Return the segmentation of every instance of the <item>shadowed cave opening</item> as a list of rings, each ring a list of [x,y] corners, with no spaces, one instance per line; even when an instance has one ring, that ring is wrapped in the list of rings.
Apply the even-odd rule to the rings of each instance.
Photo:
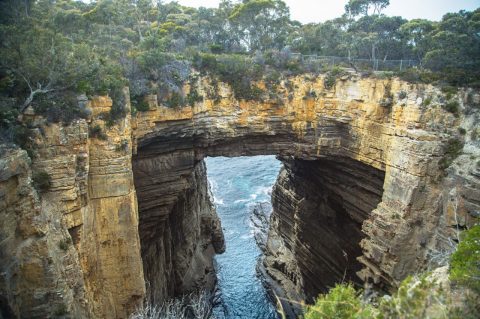
[[[204,287],[213,290],[217,277],[212,257],[225,250],[222,228],[210,198],[205,157],[214,156],[206,159],[207,163],[221,158],[216,156],[256,156],[249,159],[271,158],[276,155],[282,164],[272,191],[271,200],[273,208],[265,251],[258,264],[259,273],[266,273],[273,281],[269,280],[273,292],[288,299],[312,301],[319,293],[325,292],[336,283],[348,280],[362,284],[356,274],[363,266],[357,259],[363,254],[359,244],[363,238],[362,224],[381,201],[385,176],[384,172],[350,158],[337,156],[306,160],[280,154],[275,150],[269,150],[269,146],[256,145],[253,152],[249,152],[244,143],[242,148],[213,146],[208,149],[196,149],[189,143],[181,147],[160,143],[158,138],[155,143],[148,143],[145,148],[140,147],[133,161],[133,168],[139,208],[139,231],[148,297],[156,303]],[[227,171],[233,180],[238,179],[240,172],[227,164]],[[227,233],[227,254],[235,247],[229,247]],[[244,211],[248,220],[250,211]],[[246,236],[251,236],[247,227]],[[230,274],[235,274],[235,270],[230,269]],[[232,202],[242,200],[240,196]],[[257,263],[258,255],[252,259]]]

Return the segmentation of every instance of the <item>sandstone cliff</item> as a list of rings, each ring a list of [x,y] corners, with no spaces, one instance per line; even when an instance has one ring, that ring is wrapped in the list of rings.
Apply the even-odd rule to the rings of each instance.
[[[462,113],[458,118],[443,109],[444,95],[436,87],[352,76],[343,78],[331,89],[325,89],[322,78],[297,77],[281,84],[275,91],[274,98],[266,97],[263,102],[236,101],[227,85],[220,84],[218,101],[208,100],[209,80],[199,79],[198,87],[205,100],[192,107],[170,109],[158,104],[154,96],[148,97],[150,110],[125,119],[109,128],[105,116],[113,102],[107,97],[98,97],[89,102],[92,113],[92,121],[78,121],[66,126],[45,123],[41,118],[33,116],[33,129],[36,133],[37,156],[30,160],[24,151],[9,150],[2,156],[0,178],[1,216],[0,223],[1,253],[0,304],[1,311],[23,317],[47,317],[66,312],[73,317],[125,318],[147,295],[158,302],[170,296],[213,283],[212,254],[225,250],[221,228],[209,198],[203,157],[278,154],[285,165],[273,193],[274,210],[264,266],[267,273],[281,283],[287,296],[296,299],[311,298],[337,280],[346,277],[387,289],[395,285],[408,274],[427,267],[432,258],[449,249],[449,238],[454,238],[456,229],[474,223],[480,210],[479,143],[470,132],[477,131],[479,94],[462,90],[455,97]],[[52,178],[52,188],[41,194],[31,185],[32,171],[46,170]],[[445,172],[440,166],[449,155],[453,138],[466,143],[462,153]],[[459,126],[469,131],[466,136],[459,134]]]

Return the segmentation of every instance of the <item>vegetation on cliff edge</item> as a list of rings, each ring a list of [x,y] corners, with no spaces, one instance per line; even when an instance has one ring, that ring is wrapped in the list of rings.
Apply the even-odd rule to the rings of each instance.
[[[390,17],[382,13],[390,1],[350,0],[345,8],[345,14],[339,18],[321,23],[302,24],[291,19],[288,6],[281,0],[248,0],[240,2],[225,0],[216,8],[189,8],[174,2],[143,0],[101,0],[89,2],[70,0],[53,1],[45,0],[29,0],[23,1],[5,0],[0,3],[0,130],[3,141],[15,140],[20,123],[18,118],[30,105],[36,113],[42,114],[51,122],[68,122],[87,115],[74,98],[83,92],[87,95],[108,94],[115,100],[110,125],[125,114],[122,105],[122,87],[129,85],[133,112],[149,110],[144,98],[148,94],[156,94],[159,102],[172,108],[193,105],[204,98],[194,88],[189,92],[183,89],[186,84],[194,82],[194,69],[211,76],[214,82],[227,82],[232,88],[237,99],[252,100],[270,98],[271,94],[260,89],[254,84],[261,79],[265,80],[268,90],[275,87],[283,76],[298,74],[327,72],[325,86],[330,89],[339,73],[330,61],[314,60],[295,54],[346,57],[371,61],[418,60],[418,67],[404,70],[397,74],[412,82],[445,82],[455,85],[479,86],[480,82],[480,11],[448,13],[438,22],[417,19],[409,21],[400,17]],[[459,109],[453,100],[445,106],[450,111],[456,113]],[[358,68],[350,61],[339,66]],[[210,92],[209,96],[218,97],[218,92]]]

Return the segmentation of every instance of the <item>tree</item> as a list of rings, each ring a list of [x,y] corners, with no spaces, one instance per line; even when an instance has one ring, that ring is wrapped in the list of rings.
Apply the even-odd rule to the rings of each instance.
[[[428,50],[429,46],[429,35],[435,28],[435,23],[427,20],[421,19],[414,19],[402,25],[400,28],[401,37],[406,41],[405,45],[408,46],[410,51],[414,54],[416,59],[421,61]]]
[[[268,49],[275,48],[279,49],[283,47],[286,41],[288,35],[290,23],[290,17],[289,9],[283,1],[279,0],[247,0],[235,7],[229,18],[230,22],[241,32],[241,36],[247,49],[251,52],[258,50],[264,51]]]
[[[1,65],[2,69],[7,70],[15,76],[16,82],[20,84],[26,92],[26,97],[20,108],[21,113],[27,108],[37,95],[74,88],[77,82],[89,76],[93,69],[91,52],[87,46],[74,44],[62,35],[53,32],[40,26],[33,25],[28,28],[23,28],[15,26],[0,26],[0,33],[3,39],[0,47]]]
[[[371,9],[373,9],[372,14],[377,15],[381,14],[381,11],[387,7],[391,2],[388,0],[350,0],[345,7],[346,13],[353,17],[360,16],[358,15],[368,16]]]
[[[306,54],[315,54],[329,56],[345,56],[349,55],[350,34],[348,34],[346,29],[348,21],[344,18],[338,18],[336,19],[327,21],[323,23],[313,24],[308,24],[300,27],[297,32],[293,33],[289,39],[289,44],[296,50]]]
[[[405,41],[401,36],[399,29],[406,21],[400,17],[390,17],[383,15],[373,15],[362,17],[351,24],[348,31],[352,36],[351,47],[357,56],[365,58],[367,57],[373,60],[380,59],[384,60],[391,59],[401,59],[408,54],[405,50]]]
[[[434,71],[444,73],[449,80],[456,84],[480,81],[480,36],[480,8],[472,12],[461,11],[457,13],[446,14],[441,21],[426,37],[425,41],[427,45],[425,45],[423,61],[424,66]]]

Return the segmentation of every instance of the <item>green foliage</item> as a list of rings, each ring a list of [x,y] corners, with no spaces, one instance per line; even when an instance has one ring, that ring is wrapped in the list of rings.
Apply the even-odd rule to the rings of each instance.
[[[17,118],[19,114],[18,110],[6,101],[4,101],[0,100],[0,128],[6,129],[16,124]]]
[[[353,16],[363,15],[367,16],[371,8],[374,14],[380,14],[382,10],[388,6],[390,2],[389,0],[350,0],[345,7],[346,12]]]
[[[333,69],[326,74],[324,81],[324,87],[327,89],[331,89],[335,86],[337,79],[346,74],[345,71],[338,67],[334,67]]]
[[[447,111],[455,115],[455,117],[458,117],[459,115],[459,105],[458,101],[454,100],[447,102],[444,107],[446,111]]]
[[[304,100],[311,99],[315,99],[317,98],[317,94],[314,90],[310,89],[306,91],[305,94],[303,98]]]
[[[381,299],[378,308],[378,319],[400,318],[405,319],[430,318],[448,318],[448,312],[447,305],[449,301],[441,287],[438,286],[434,280],[428,278],[427,275],[423,275],[419,278],[411,277],[406,278],[401,284],[396,293],[389,297],[385,297]]]
[[[326,294],[319,297],[314,305],[306,307],[304,319],[350,319],[354,318],[377,319],[416,319],[420,318],[457,319],[470,319],[477,318],[480,313],[480,308],[478,304],[478,296],[466,295],[464,301],[459,304],[453,301],[450,294],[430,274],[426,273],[419,276],[411,276],[402,281],[397,291],[390,296],[386,295],[370,302],[363,302],[362,297],[362,292],[355,290],[351,284],[338,284]],[[478,259],[472,258],[473,254],[468,248],[463,251],[469,254],[467,258],[473,263],[475,274],[478,277]],[[478,252],[478,233],[473,237],[477,239],[475,248]]]
[[[452,254],[450,262],[450,279],[460,284],[470,288],[480,294],[480,225],[477,225],[461,233],[461,239],[456,251]]]
[[[447,100],[449,100],[453,98],[457,93],[458,92],[458,88],[451,86],[443,86],[441,89],[441,90],[445,95]]]
[[[386,108],[390,108],[393,106],[394,102],[394,97],[391,91],[391,83],[389,82],[385,85],[384,90],[384,95],[382,99],[379,104],[383,107]]]
[[[424,107],[427,107],[431,105],[433,98],[431,96],[427,96],[429,97],[424,98],[421,105]]]
[[[208,54],[202,54],[195,57],[194,64],[203,74],[208,74],[212,77],[217,78],[221,81],[230,85],[237,99],[249,100],[259,100],[262,96],[264,92],[256,86],[255,86],[253,82],[261,79],[263,74],[263,68],[259,65],[254,63],[250,58],[240,55],[227,55],[215,56]]]
[[[59,123],[70,124],[75,119],[82,118],[86,118],[87,114],[83,110],[79,108],[78,102],[75,93],[66,91],[68,92],[55,92],[38,96],[36,100],[32,102],[32,106],[34,107],[35,113],[44,116],[49,123]]]
[[[150,110],[150,108],[148,104],[142,96],[135,96],[131,98],[131,102],[133,109],[134,107],[136,111],[142,112],[146,112]]]
[[[188,105],[192,107],[196,104],[195,103],[203,101],[203,96],[201,96],[196,88],[192,89],[186,98],[187,100]]]
[[[270,48],[280,49],[284,47],[286,39],[292,27],[292,22],[289,18],[289,10],[284,1],[278,0],[250,0],[236,5],[231,12],[228,18],[232,25],[238,29],[241,37],[247,44],[248,49],[252,52],[257,50],[264,51]]]
[[[401,79],[408,82],[413,83],[417,83],[430,84],[440,80],[441,76],[437,73],[432,72],[428,70],[414,68],[410,68],[396,73],[397,76]]]
[[[122,139],[122,140],[115,148],[117,152],[127,152],[129,148],[129,141],[126,139]]]
[[[70,237],[67,237],[63,239],[58,243],[58,246],[61,250],[66,251],[67,251],[72,242]]]
[[[89,133],[90,137],[97,138],[101,140],[107,140],[108,136],[104,133],[100,125],[94,125],[89,128]]]
[[[33,185],[37,191],[41,192],[45,192],[49,190],[51,186],[51,177],[46,171],[42,170],[33,173],[32,178]]]
[[[376,312],[374,308],[371,306],[362,302],[359,291],[358,293],[353,286],[349,284],[342,284],[340,285],[336,285],[328,294],[320,296],[316,301],[315,305],[307,307],[305,314],[305,319],[349,319],[374,318]]]
[[[185,100],[181,93],[175,92],[173,92],[169,98],[165,101],[165,104],[169,107],[173,108],[177,108],[181,107],[185,105]]]
[[[466,135],[466,133],[467,133],[465,129],[461,127],[459,127],[458,130],[459,134],[462,135]]]
[[[112,106],[110,110],[109,117],[107,121],[107,126],[112,127],[115,123],[115,122],[119,120],[124,119],[127,114],[126,106],[126,102],[124,93],[121,87],[118,87],[110,93],[113,102]]]
[[[445,146],[445,151],[444,155],[440,161],[439,160],[439,165],[440,169],[445,169],[449,167],[453,162],[462,152],[464,144],[464,142],[456,138],[449,139]]]

